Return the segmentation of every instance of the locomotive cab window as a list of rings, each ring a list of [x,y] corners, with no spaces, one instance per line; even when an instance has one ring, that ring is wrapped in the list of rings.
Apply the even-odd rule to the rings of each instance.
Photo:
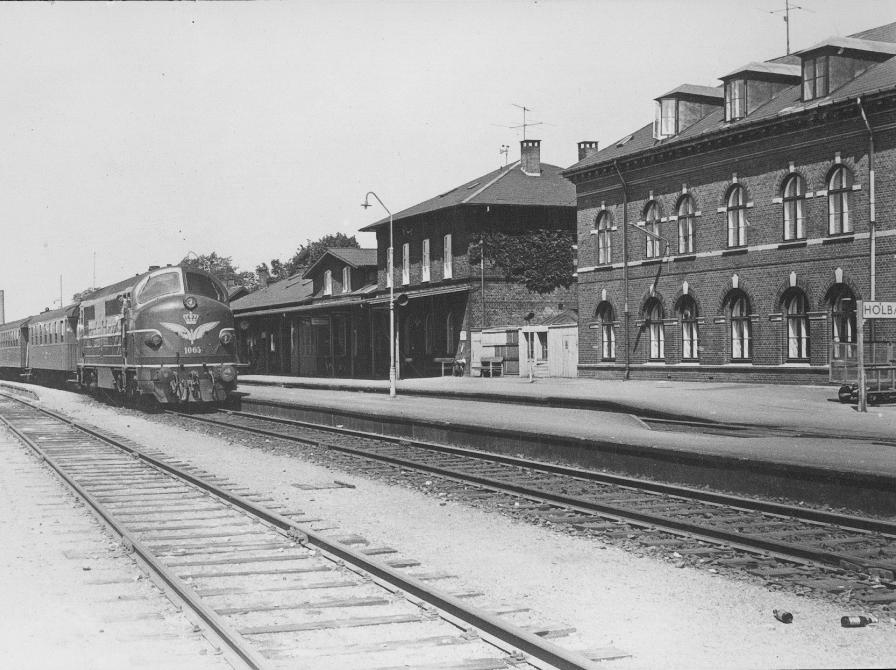
[[[185,271],[186,288],[186,292],[207,297],[215,300],[219,302],[228,302],[222,287],[212,278],[203,274]]]
[[[144,284],[137,290],[137,301],[142,304],[163,296],[174,294],[182,293],[181,275],[179,270],[173,270],[151,276],[146,279]]]

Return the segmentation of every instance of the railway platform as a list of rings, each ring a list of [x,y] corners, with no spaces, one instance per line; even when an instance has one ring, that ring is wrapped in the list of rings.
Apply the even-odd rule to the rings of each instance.
[[[388,398],[388,381],[304,378],[248,375],[240,378],[243,410],[331,424],[414,439],[436,441],[579,464],[583,466],[698,486],[710,486],[742,494],[774,495],[796,501],[828,504],[866,512],[896,514],[896,404],[871,407],[866,415],[837,400],[835,387],[569,379],[488,379],[447,377],[399,381],[397,398]]]

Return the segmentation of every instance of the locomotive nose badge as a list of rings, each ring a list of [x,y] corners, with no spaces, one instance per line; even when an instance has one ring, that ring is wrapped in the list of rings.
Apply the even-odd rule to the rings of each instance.
[[[197,299],[193,296],[186,296],[183,301],[184,306],[189,310],[194,310],[197,306]]]

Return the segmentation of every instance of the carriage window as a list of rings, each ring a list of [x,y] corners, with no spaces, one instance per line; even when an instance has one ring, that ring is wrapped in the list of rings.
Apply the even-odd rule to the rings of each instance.
[[[150,277],[142,288],[137,296],[138,302],[145,303],[156,298],[167,295],[181,293],[181,277],[179,271],[172,271],[166,272]]]
[[[227,302],[226,295],[215,280],[206,275],[192,272],[186,272],[186,292],[201,295],[215,300],[219,302]]]

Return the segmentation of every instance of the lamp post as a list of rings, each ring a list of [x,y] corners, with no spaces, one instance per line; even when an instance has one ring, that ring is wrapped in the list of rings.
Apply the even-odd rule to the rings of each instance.
[[[389,380],[390,384],[389,391],[390,398],[394,398],[396,394],[396,375],[394,303],[393,241],[393,215],[375,192],[371,191],[365,195],[365,199],[361,206],[366,209],[372,206],[369,202],[369,197],[373,196],[389,215],[389,243],[387,257],[387,276],[390,294],[389,305],[389,341],[390,357]]]

